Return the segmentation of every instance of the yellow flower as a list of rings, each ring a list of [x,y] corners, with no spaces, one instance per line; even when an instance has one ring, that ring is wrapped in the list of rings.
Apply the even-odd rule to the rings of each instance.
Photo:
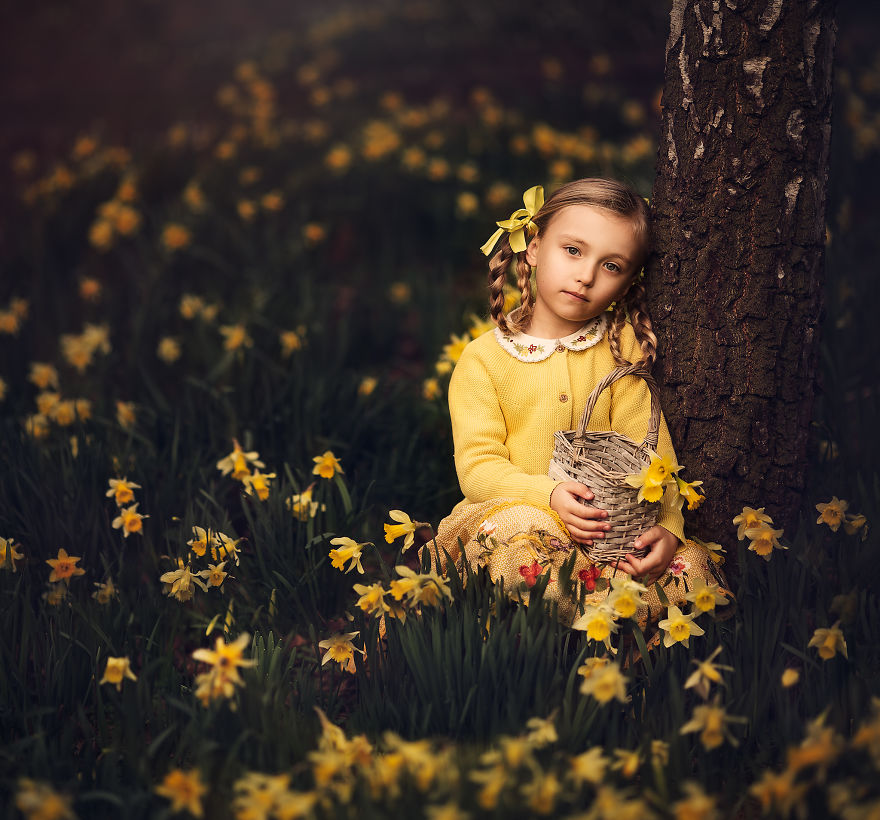
[[[138,211],[130,206],[126,205],[122,205],[118,210],[115,219],[114,226],[117,232],[124,236],[129,236],[138,230],[141,222],[141,217]]]
[[[359,635],[358,631],[347,633],[338,633],[329,638],[319,642],[318,647],[326,650],[322,660],[322,666],[331,660],[337,662],[344,671],[355,672],[354,657],[355,652],[365,653],[353,646],[352,639]]]
[[[63,427],[71,425],[76,419],[76,410],[73,400],[67,399],[57,401],[52,407],[48,414],[56,423]]]
[[[269,495],[269,481],[277,477],[275,473],[262,474],[257,468],[253,474],[245,475],[242,479],[246,493],[250,496],[256,494],[260,501],[265,501]]]
[[[209,541],[213,543],[214,540],[211,531],[195,525],[193,527],[194,538],[189,540],[187,543],[191,548],[192,552],[199,557],[203,557],[206,553]]]
[[[683,614],[677,606],[668,606],[667,618],[658,622],[658,626],[665,632],[664,639],[664,646],[668,647],[679,642],[689,648],[689,639],[691,635],[704,635],[704,630],[692,621],[698,613]]]
[[[352,152],[348,147],[342,144],[336,144],[328,153],[325,158],[325,163],[327,167],[334,171],[341,172],[345,170],[351,165],[352,159]]]
[[[624,749],[614,749],[615,760],[611,765],[611,770],[620,771],[623,776],[629,779],[635,776],[641,763],[641,753],[639,749],[630,750]]]
[[[365,397],[370,396],[375,390],[378,383],[378,378],[371,376],[366,376],[361,381],[358,387],[358,395]]]
[[[369,615],[377,616],[381,615],[385,612],[390,612],[390,607],[385,600],[386,591],[379,581],[370,585],[355,584],[353,587],[354,591],[360,596],[356,603],[356,605]]]
[[[308,223],[303,230],[303,236],[308,244],[313,245],[320,243],[326,238],[327,231],[323,226],[317,223]]]
[[[181,195],[184,202],[193,212],[201,212],[205,209],[206,205],[204,194],[198,183],[193,181],[188,184],[184,189]]]
[[[439,606],[444,597],[451,601],[453,596],[446,580],[438,575],[433,571],[421,574],[404,565],[399,565],[394,568],[401,579],[391,581],[390,588],[393,597],[399,602],[405,595],[410,605],[424,604],[428,606]]]
[[[214,533],[214,541],[211,547],[211,552],[212,558],[216,561],[222,558],[231,558],[237,566],[240,562],[239,549],[239,544],[242,539],[233,539],[221,532]]]
[[[208,568],[198,573],[201,577],[206,579],[208,587],[221,587],[228,574],[224,569],[226,563],[225,561],[218,564],[209,564]]]
[[[100,296],[102,288],[101,283],[96,279],[92,277],[82,277],[79,283],[79,294],[81,298],[87,301],[97,301]]]
[[[647,604],[640,596],[648,591],[645,586],[637,582],[628,574],[611,578],[612,591],[608,596],[605,603],[613,610],[616,616],[623,618],[631,618],[637,613],[638,608]]]
[[[706,498],[696,488],[703,485],[703,481],[686,482],[676,476],[675,479],[680,497],[688,503],[688,510],[692,510],[698,508]]]
[[[537,777],[531,782],[521,787],[522,795],[527,799],[527,804],[531,810],[540,815],[550,814],[554,808],[556,798],[561,786],[554,774],[546,773]]]
[[[54,416],[56,407],[60,400],[60,393],[49,391],[43,391],[37,395],[36,400],[37,408],[39,413],[50,417]]]
[[[100,251],[104,251],[112,246],[114,235],[113,226],[111,222],[103,218],[99,218],[92,223],[89,230],[89,241],[92,246]]]
[[[724,742],[725,738],[730,741],[732,745],[737,746],[738,742],[728,729],[727,724],[731,722],[745,722],[746,719],[728,715],[720,704],[717,695],[712,704],[703,704],[695,706],[692,719],[681,727],[680,734],[685,734],[700,731],[700,742],[707,751],[718,747]]]
[[[108,479],[109,488],[105,494],[108,497],[114,497],[116,504],[120,507],[134,500],[134,489],[140,489],[141,485],[128,481],[127,477],[122,479]]]
[[[574,629],[586,631],[588,639],[604,643],[609,650],[611,650],[610,637],[612,633],[617,631],[619,627],[615,622],[615,616],[613,610],[604,603],[597,606],[591,605],[587,606],[583,615],[574,621],[571,626]]]
[[[797,684],[800,679],[800,673],[796,668],[789,667],[784,670],[781,677],[781,683],[784,688],[789,688]]]
[[[766,770],[759,781],[754,782],[747,791],[759,800],[763,814],[767,815],[774,811],[783,817],[789,817],[794,807],[801,805],[807,790],[812,784],[808,782],[794,783],[795,774],[790,769],[778,774],[770,770]]]
[[[815,507],[820,514],[817,520],[817,524],[826,523],[832,531],[836,532],[845,520],[848,502],[833,496],[830,502],[816,504]]]
[[[389,298],[391,302],[397,305],[401,305],[409,303],[412,297],[412,287],[408,282],[396,281],[389,288]]]
[[[739,525],[737,533],[738,540],[743,540],[747,529],[753,528],[759,526],[763,523],[772,524],[772,518],[763,512],[765,508],[754,509],[744,505],[742,512],[733,519],[732,523]]]
[[[45,390],[51,386],[57,390],[59,386],[59,380],[58,373],[55,367],[49,363],[37,362],[30,363],[30,371],[28,380],[41,390]]]
[[[85,574],[85,570],[76,566],[76,563],[81,560],[80,557],[69,556],[65,549],[59,547],[57,557],[46,561],[52,568],[49,578],[50,583],[61,581],[68,585],[71,578]]]
[[[848,658],[846,643],[842,631],[839,629],[840,621],[836,621],[830,628],[816,628],[813,636],[808,644],[808,647],[816,647],[820,657],[824,660],[828,660],[832,658],[839,652],[846,658]]]
[[[157,354],[159,358],[167,364],[171,364],[179,359],[181,355],[181,347],[178,341],[172,337],[165,336],[160,339],[157,349]]]
[[[195,768],[185,771],[179,768],[175,768],[166,774],[161,784],[155,787],[155,792],[171,801],[170,811],[174,813],[185,810],[195,817],[199,818],[203,816],[202,796],[207,790],[206,785],[202,782],[199,770]]]
[[[16,572],[15,561],[23,559],[24,555],[16,551],[16,545],[13,539],[5,539],[0,536],[0,569]]]
[[[236,640],[228,644],[224,641],[223,637],[216,637],[214,650],[202,648],[196,650],[191,654],[194,660],[209,664],[212,668],[211,673],[216,675],[220,678],[239,684],[243,683],[237,670],[241,668],[250,668],[256,666],[256,660],[243,658],[244,650],[250,645],[250,634],[242,633]]]
[[[639,490],[637,498],[638,503],[646,500],[652,503],[660,501],[664,493],[665,485],[674,486],[676,474],[681,468],[673,461],[664,457],[652,456],[650,464],[643,467],[639,474],[626,475],[625,481],[628,485]]]
[[[774,530],[766,523],[761,523],[745,530],[745,536],[751,540],[748,549],[760,556],[766,561],[770,560],[774,548],[779,549],[789,549],[779,543],[778,538],[783,534],[783,530]]]
[[[693,603],[696,609],[702,612],[706,612],[713,611],[717,605],[722,606],[729,604],[729,600],[724,594],[719,591],[720,588],[718,584],[708,584],[704,577],[696,576],[691,579],[691,590],[686,594],[685,599]]]
[[[345,473],[341,466],[341,462],[336,458],[332,451],[328,450],[319,456],[313,457],[315,464],[313,471],[314,474],[326,479],[331,479],[337,473]]]
[[[824,781],[829,766],[839,757],[845,746],[843,739],[832,728],[824,725],[827,710],[808,724],[807,735],[799,746],[787,748],[787,768],[791,771],[796,773],[808,767],[817,766],[819,781]]]
[[[848,514],[844,523],[845,532],[850,535],[855,535],[861,530],[863,541],[867,534],[867,518],[862,514],[850,515]]]
[[[335,568],[342,570],[346,562],[351,561],[346,572],[347,573],[356,568],[360,574],[365,573],[361,563],[361,555],[366,544],[359,544],[352,539],[345,537],[333,538],[330,543],[339,547],[330,551],[331,565]]]
[[[319,508],[319,502],[312,500],[312,493],[314,484],[312,484],[301,493],[293,495],[285,501],[287,507],[298,520],[305,521],[315,517]],[[320,507],[324,511],[327,506],[322,504]]]
[[[123,679],[137,680],[130,667],[130,659],[127,657],[118,657],[108,656],[103,676],[98,685],[109,683],[116,686],[117,690],[121,691],[122,683]]]
[[[628,699],[626,692],[627,678],[621,671],[617,664],[605,664],[583,680],[580,690],[583,695],[590,695],[601,704],[605,704],[615,698],[622,703],[626,703]]]
[[[414,542],[414,538],[415,530],[420,526],[418,522],[413,522],[407,514],[400,510],[389,510],[389,516],[396,524],[384,524],[385,541],[389,544],[401,536],[405,536],[403,550],[405,551],[411,547]]]
[[[182,317],[189,320],[194,318],[200,314],[204,306],[204,300],[199,296],[192,294],[183,294],[179,304],[179,311]]]
[[[687,781],[682,784],[686,796],[676,802],[672,806],[674,820],[719,820],[720,816],[717,807],[717,798],[706,794],[698,783],[691,781]]]
[[[302,349],[304,342],[305,327],[301,326],[294,330],[282,331],[279,335],[280,342],[282,349],[282,357],[287,358],[294,351]]]
[[[66,583],[57,583],[53,584],[49,584],[49,590],[42,595],[43,599],[51,606],[58,606],[62,601],[66,599],[68,592],[68,588]]]
[[[8,390],[8,386],[4,379],[0,378],[0,401],[3,401],[5,398]]]
[[[165,587],[165,593],[170,597],[175,597],[178,601],[183,602],[190,600],[194,594],[194,585],[207,592],[207,588],[200,578],[193,574],[190,564],[184,565],[182,559],[177,558],[178,570],[169,571],[160,576],[160,581]]]
[[[49,432],[49,419],[44,415],[40,413],[36,413],[29,416],[24,419],[24,426],[26,433],[36,440],[40,440],[48,436]]]
[[[173,251],[181,249],[187,246],[191,241],[191,232],[185,227],[177,223],[168,223],[163,228],[161,235],[161,241],[166,250]]]
[[[472,339],[475,339],[494,329],[495,323],[490,319],[482,319],[473,313],[471,319],[471,323],[468,331]]]
[[[438,378],[428,377],[430,378],[425,379],[422,386],[422,395],[425,400],[429,401],[433,401],[442,395],[442,391]]]
[[[525,740],[535,748],[542,748],[558,741],[558,734],[555,722],[555,713],[546,718],[534,717],[529,719],[526,724],[528,731]]]
[[[28,778],[18,778],[15,805],[24,816],[25,820],[76,820],[76,816],[71,807],[72,798],[55,792],[49,784],[41,781],[34,781]]]
[[[453,365],[458,361],[464,349],[470,341],[470,337],[466,335],[459,336],[452,333],[450,342],[444,345],[441,360],[449,363]]]
[[[597,746],[570,759],[569,777],[575,784],[579,788],[584,782],[588,782],[595,786],[599,785],[604,781],[607,768],[610,762],[602,748]]]
[[[256,213],[256,207],[253,201],[246,199],[238,200],[237,207],[237,211],[239,215],[243,220],[248,221],[252,220]]]
[[[94,585],[96,588],[91,597],[97,601],[101,605],[106,605],[114,598],[118,598],[118,591],[110,577],[104,582],[95,582]]]
[[[253,346],[253,339],[250,337],[244,324],[238,323],[233,325],[220,326],[219,331],[225,337],[223,345],[224,349],[228,351],[232,351],[247,347]]]
[[[116,400],[116,413],[117,421],[122,428],[126,430],[130,430],[134,428],[136,421],[136,405],[132,402]]]
[[[477,770],[470,773],[471,780],[482,785],[477,794],[477,801],[480,807],[486,811],[493,811],[497,806],[500,795],[506,784],[507,778],[507,773],[504,765],[497,765],[487,770]]]
[[[265,464],[259,460],[259,453],[255,451],[244,452],[237,440],[233,439],[234,450],[230,454],[217,462],[217,467],[223,475],[231,474],[232,479],[241,480],[251,472],[249,465],[260,468],[264,468]]]
[[[708,698],[711,683],[724,684],[719,670],[732,671],[732,667],[714,664],[714,660],[723,649],[719,645],[705,661],[699,661],[695,659],[691,663],[697,664],[697,669],[688,677],[683,688],[694,688],[703,699]]]
[[[117,529],[122,528],[123,535],[126,539],[131,533],[141,533],[143,528],[142,519],[149,517],[137,513],[137,503],[129,507],[120,509],[119,514],[112,522],[112,527]]]

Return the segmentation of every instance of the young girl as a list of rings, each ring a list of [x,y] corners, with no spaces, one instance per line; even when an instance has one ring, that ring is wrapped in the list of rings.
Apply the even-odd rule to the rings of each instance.
[[[494,581],[502,577],[507,590],[527,595],[537,576],[551,568],[546,597],[554,597],[558,568],[574,549],[577,554],[573,575],[593,590],[597,578],[625,572],[648,584],[666,581],[668,571],[711,579],[708,550],[684,539],[682,513],[666,493],[657,523],[637,536],[632,547],[646,551],[642,558],[631,555],[612,566],[595,566],[577,547],[604,538],[611,526],[605,512],[581,502],[594,499],[590,487],[576,481],[558,481],[547,476],[556,431],[576,429],[593,387],[616,366],[644,360],[649,366],[655,358],[656,342],[638,274],[650,248],[649,210],[644,200],[626,185],[606,179],[581,179],[560,187],[541,205],[541,188],[530,189],[524,196],[525,207],[506,220],[482,250],[489,256],[490,313],[497,327],[467,345],[455,367],[448,389],[458,479],[465,497],[439,525],[436,541],[441,559],[445,548],[461,573],[466,560],[472,567],[487,566]],[[649,424],[650,396],[644,379],[626,375],[601,393],[588,423],[588,430],[614,430],[636,441],[643,441]],[[522,304],[505,316],[503,287],[513,258]],[[674,452],[665,420],[661,419],[657,454],[674,460]],[[663,587],[671,604],[684,601],[685,585],[672,583]],[[662,611],[654,589],[643,596],[651,610],[641,612],[641,621]],[[569,619],[576,614],[572,603],[560,600],[560,617]],[[598,603],[608,592],[588,594],[586,603]]]

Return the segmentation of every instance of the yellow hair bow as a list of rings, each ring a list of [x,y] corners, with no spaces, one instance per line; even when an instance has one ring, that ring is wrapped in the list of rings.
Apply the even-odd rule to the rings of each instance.
[[[526,237],[526,230],[530,234],[536,233],[538,229],[532,219],[544,204],[544,194],[543,187],[539,185],[528,189],[523,196],[525,208],[519,209],[513,212],[509,219],[496,222],[499,227],[481,248],[484,255],[489,256],[504,232],[508,232],[511,249],[515,252],[525,251],[527,246]]]

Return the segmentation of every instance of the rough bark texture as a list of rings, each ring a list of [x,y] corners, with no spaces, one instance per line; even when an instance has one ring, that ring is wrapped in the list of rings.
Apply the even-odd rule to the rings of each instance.
[[[823,0],[674,0],[666,56],[662,139],[653,199],[658,252],[647,275],[650,306],[662,347],[657,372],[664,385],[664,407],[686,478],[704,480],[707,500],[699,511],[688,514],[689,532],[732,547],[736,534],[730,520],[746,505],[765,508],[792,536],[801,504],[816,373],[824,262],[826,186],[831,130],[831,74],[835,36],[834,3]]]

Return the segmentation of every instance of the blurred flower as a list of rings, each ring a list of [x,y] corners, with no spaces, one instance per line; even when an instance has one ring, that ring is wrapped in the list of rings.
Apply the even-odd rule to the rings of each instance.
[[[306,241],[310,245],[315,245],[321,242],[326,238],[327,232],[325,227],[318,223],[307,223],[303,230],[303,235]]]
[[[219,142],[215,147],[214,152],[214,156],[221,161],[227,161],[231,159],[236,155],[237,149],[236,143],[232,140],[227,139]]]
[[[243,685],[244,681],[240,677],[238,669],[256,666],[256,661],[252,659],[244,659],[243,653],[250,643],[249,633],[242,633],[237,639],[228,645],[221,636],[216,639],[214,649],[197,649],[191,654],[194,660],[208,664],[212,667],[209,672],[201,674],[196,677],[197,690],[196,695],[206,706],[215,699],[232,697],[235,685]]]
[[[30,371],[28,380],[40,389],[45,390],[51,386],[58,390],[59,384],[59,380],[58,373],[55,367],[49,363],[35,362],[30,363]]]
[[[199,184],[192,180],[184,189],[181,196],[185,204],[189,207],[191,211],[198,213],[205,210],[206,204],[204,194]]]
[[[70,578],[85,574],[85,570],[76,566],[76,563],[81,560],[80,557],[69,556],[65,549],[59,548],[58,553],[56,558],[46,560],[52,569],[48,580],[51,583],[62,581],[69,586]]]
[[[832,658],[839,652],[846,658],[848,658],[846,643],[842,632],[839,627],[841,621],[837,621],[829,628],[816,628],[813,635],[807,646],[817,648],[819,656],[824,660],[828,660]]]
[[[412,297],[412,287],[408,282],[400,281],[396,281],[391,284],[388,292],[390,301],[394,304],[401,305],[409,303]]]
[[[312,484],[301,493],[292,495],[285,503],[287,507],[298,520],[305,521],[315,517],[319,508],[319,502],[312,500],[312,493],[314,484]],[[325,511],[326,506],[322,504],[320,508]]]
[[[38,412],[48,417],[54,417],[56,407],[60,401],[60,393],[48,391],[43,391],[36,396],[36,401]]]
[[[136,232],[141,223],[141,217],[138,211],[132,207],[127,205],[123,205],[117,211],[114,223],[115,230],[120,234],[124,236],[129,236]]]
[[[68,596],[68,587],[66,583],[49,583],[49,588],[41,597],[51,606],[59,606]]]
[[[796,773],[808,767],[817,766],[818,781],[823,782],[827,776],[828,767],[839,757],[845,746],[843,738],[835,732],[833,728],[825,725],[827,710],[808,723],[806,736],[799,746],[787,748],[787,768]]]
[[[561,786],[554,773],[541,773],[529,782],[522,784],[520,788],[521,793],[528,807],[537,814],[544,815],[550,814],[554,810],[556,798]]]
[[[775,813],[783,817],[791,817],[792,810],[802,805],[804,797],[812,783],[806,782],[796,784],[794,781],[795,775],[790,769],[778,774],[770,770],[765,770],[761,778],[749,787],[748,792],[760,802],[763,814]]]
[[[365,376],[358,385],[357,394],[364,397],[370,396],[375,390],[378,383],[378,378],[371,376]]]
[[[194,594],[194,585],[207,592],[207,588],[198,576],[193,574],[190,563],[185,565],[182,559],[177,558],[178,569],[161,574],[159,581],[163,583],[165,594],[169,597],[173,597],[182,603],[192,599]]]
[[[120,507],[134,500],[134,489],[140,489],[141,485],[128,481],[127,477],[122,479],[108,479],[109,488],[105,494],[108,497],[114,497],[116,504]]]
[[[692,663],[696,664],[697,668],[688,678],[684,684],[684,688],[693,688],[704,700],[708,698],[711,683],[724,684],[719,670],[733,671],[733,667],[714,664],[714,660],[722,650],[720,644],[705,661],[699,661],[693,658]]]
[[[331,560],[331,565],[335,568],[342,570],[346,562],[351,561],[345,573],[347,573],[356,568],[360,574],[365,573],[361,563],[361,555],[366,544],[361,544],[348,537],[336,537],[329,542],[337,547],[337,549],[333,549],[328,553]]]
[[[746,530],[758,526],[762,523],[772,524],[772,518],[764,513],[764,507],[755,509],[745,506],[740,514],[735,517],[731,523],[739,525],[737,533],[738,540],[742,540],[745,536]]]
[[[618,665],[609,663],[603,665],[583,680],[580,689],[582,694],[591,696],[602,705],[613,699],[625,704],[628,700],[626,692],[627,678],[621,671]]]
[[[799,682],[800,678],[800,672],[794,668],[788,667],[783,672],[781,678],[781,683],[784,688],[790,688]]]
[[[275,473],[262,474],[258,468],[251,474],[243,476],[242,480],[245,490],[248,495],[252,495],[256,494],[260,501],[265,501],[269,495],[269,481],[277,477]]]
[[[824,503],[819,503],[815,505],[816,510],[820,513],[816,523],[819,524],[823,523],[827,524],[832,531],[836,532],[845,519],[848,506],[848,502],[833,496],[830,502]]]
[[[628,779],[634,777],[637,773],[642,761],[642,755],[640,749],[627,750],[629,749],[616,749],[613,751],[615,759],[611,765],[611,770],[620,771],[622,776]]]
[[[493,210],[514,200],[517,195],[515,190],[510,184],[503,182],[496,182],[491,185],[486,192],[485,197],[487,206]]]
[[[207,786],[202,782],[199,770],[195,767],[186,771],[176,768],[167,773],[161,784],[155,787],[154,791],[161,796],[167,798],[171,801],[170,812],[175,813],[185,810],[198,819],[203,816],[202,796],[207,790]]]
[[[263,209],[272,212],[277,212],[281,211],[285,203],[283,194],[277,190],[272,190],[263,195],[260,201]]]
[[[818,450],[820,461],[831,461],[837,459],[839,455],[839,450],[838,446],[835,442],[823,439],[818,442]]]
[[[672,809],[674,820],[720,820],[721,816],[717,806],[717,798],[707,794],[699,784],[693,781],[686,781],[682,784],[685,795],[672,805]]]
[[[63,427],[70,426],[76,419],[76,412],[73,400],[68,399],[64,400],[55,400],[47,410],[47,415],[58,424]]]
[[[444,345],[441,359],[454,365],[459,359],[464,349],[470,341],[470,337],[467,335],[458,336],[452,333],[450,342]]]
[[[249,464],[259,468],[265,468],[265,464],[259,458],[259,453],[255,451],[244,452],[237,439],[233,439],[233,451],[228,455],[217,462],[217,469],[221,471],[222,475],[230,474],[233,479],[240,480],[251,473]]]
[[[136,423],[136,413],[135,409],[136,405],[132,402],[116,400],[116,416],[118,424],[125,430],[132,430]]]
[[[123,679],[137,680],[130,667],[130,659],[127,657],[116,657],[108,656],[103,676],[98,685],[109,683],[116,686],[117,691],[121,691]]]
[[[15,796],[15,805],[24,816],[24,820],[76,820],[76,816],[71,807],[72,798],[55,792],[50,785],[42,781],[35,781],[28,778],[19,778],[17,782],[17,790]]]
[[[253,166],[248,166],[241,169],[239,173],[239,181],[242,186],[248,186],[253,184],[262,178],[262,172],[260,168]]]
[[[219,326],[219,331],[224,337],[223,348],[228,351],[233,351],[253,346],[253,340],[248,333],[244,324],[238,323],[239,324]]]
[[[328,450],[321,455],[313,457],[315,464],[312,473],[326,479],[331,479],[337,473],[344,473],[340,460],[336,458],[332,451]]]
[[[586,631],[588,639],[603,643],[611,651],[610,635],[618,630],[613,611],[606,603],[598,605],[588,605],[583,615],[578,618],[572,623],[571,628]]]
[[[783,530],[775,530],[765,523],[760,523],[759,525],[748,528],[745,532],[745,536],[750,539],[749,550],[753,551],[760,556],[766,561],[770,560],[774,548],[779,549],[789,549],[779,543],[778,538],[783,534]]]
[[[283,331],[279,334],[279,338],[282,349],[282,357],[287,358],[294,351],[302,349],[304,345],[304,338],[306,329],[304,325],[300,325],[294,330]]]
[[[379,581],[370,585],[354,584],[353,587],[354,592],[360,596],[355,604],[367,614],[374,616],[380,616],[385,612],[390,612],[390,607],[385,600],[386,591]]]
[[[114,235],[113,224],[107,219],[101,218],[94,221],[91,225],[89,231],[89,241],[92,246],[100,251],[104,251],[108,249],[112,246]]]
[[[475,194],[469,191],[463,191],[458,194],[456,201],[456,212],[461,217],[468,217],[478,212],[479,208],[479,199]]]
[[[698,625],[693,622],[697,613],[684,614],[677,606],[669,605],[667,613],[667,618],[659,621],[658,626],[665,632],[664,639],[664,646],[669,647],[679,642],[689,648],[689,639],[691,635],[699,636],[704,634],[704,630]]]
[[[20,150],[13,155],[10,166],[16,176],[26,176],[32,173],[36,169],[37,161],[37,156],[35,152],[31,150]]]
[[[844,523],[844,529],[847,534],[854,535],[860,532],[863,540],[867,537],[867,518],[862,514],[857,514],[853,515],[847,514]]]
[[[172,337],[166,336],[160,339],[157,349],[157,354],[160,359],[167,364],[171,364],[179,359],[181,355],[181,347],[178,341]]]
[[[13,539],[7,539],[0,537],[0,569],[16,572],[15,561],[23,559],[24,555],[16,551],[16,545]]]
[[[602,747],[597,746],[570,758],[569,779],[573,780],[576,788],[580,788],[584,782],[588,782],[595,786],[601,784],[605,779],[606,771],[610,761],[604,754]]]
[[[183,294],[179,304],[179,310],[182,317],[186,319],[192,319],[201,313],[204,306],[204,302],[202,298],[193,294]]]
[[[426,171],[429,178],[434,181],[440,181],[448,177],[451,169],[448,161],[440,157],[434,157],[428,162]]]
[[[94,585],[96,588],[91,597],[101,605],[106,605],[113,599],[118,597],[119,593],[111,578],[108,577],[105,582],[95,582]]]
[[[696,575],[691,580],[691,590],[686,594],[685,599],[693,603],[696,609],[702,612],[706,612],[713,611],[717,605],[722,606],[729,604],[729,600],[724,594],[719,591],[720,587],[717,583],[708,584],[703,577]]]
[[[402,151],[401,160],[403,167],[410,171],[414,171],[424,167],[426,160],[426,155],[424,150],[417,146],[412,146]]]
[[[137,512],[137,503],[129,507],[120,509],[119,514],[112,522],[112,527],[116,529],[122,529],[125,539],[132,533],[142,533],[143,526],[141,521],[149,516],[142,515]]]
[[[102,290],[102,286],[98,280],[92,277],[83,277],[79,283],[79,294],[82,299],[94,302],[99,298]]]
[[[401,536],[405,536],[403,550],[405,551],[411,547],[414,542],[414,535],[415,531],[419,525],[418,522],[413,522],[407,514],[399,510],[390,510],[389,516],[396,524],[384,524],[385,541],[389,544]]]
[[[36,440],[40,440],[47,437],[49,433],[49,419],[44,415],[40,413],[36,413],[29,416],[24,419],[24,427],[26,433]]]
[[[430,377],[423,381],[422,390],[422,395],[425,400],[432,401],[438,398],[442,395],[442,391],[438,378]]]
[[[0,311],[0,333],[11,335],[17,335],[21,326],[21,320],[15,313],[9,310]]]
[[[256,207],[253,201],[248,199],[242,199],[237,202],[236,208],[240,218],[246,221],[252,220],[256,213]]]
[[[191,232],[185,227],[177,223],[168,223],[163,228],[161,234],[161,242],[167,251],[173,251],[181,249],[190,244],[191,240]]]
[[[342,144],[336,144],[328,153],[325,158],[325,164],[332,170],[339,172],[346,170],[351,165],[352,159],[352,154],[351,149]]]
[[[711,750],[723,744],[725,737],[732,745],[737,746],[738,742],[726,726],[731,722],[746,722],[745,718],[728,715],[723,707],[719,706],[719,699],[717,695],[712,704],[704,704],[695,706],[692,718],[680,728],[680,735],[700,731],[700,742],[706,750]]]
[[[353,645],[352,640],[359,635],[358,631],[346,633],[338,633],[318,643],[319,648],[326,650],[322,660],[322,666],[332,660],[338,663],[343,670],[351,673],[355,673],[354,656],[355,652],[365,653]]]

